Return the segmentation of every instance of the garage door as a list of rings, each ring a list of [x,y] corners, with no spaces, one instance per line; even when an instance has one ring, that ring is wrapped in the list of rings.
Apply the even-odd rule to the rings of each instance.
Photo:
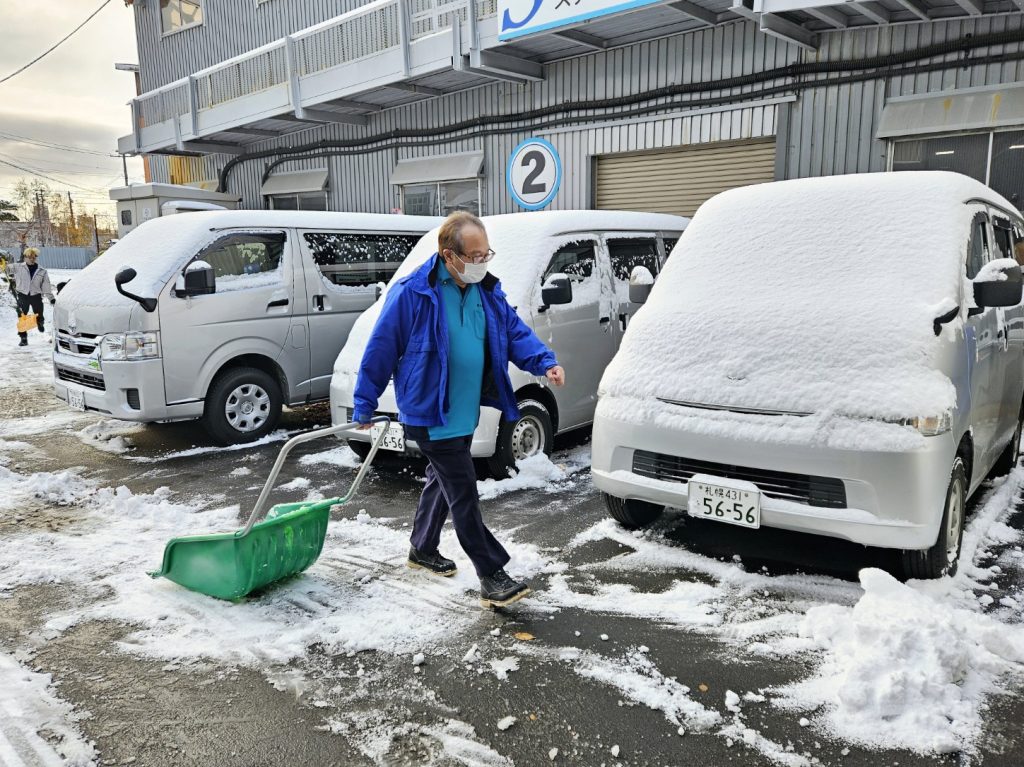
[[[740,186],[774,180],[775,141],[774,137],[765,140],[715,143],[655,152],[598,156],[596,172],[596,208],[601,209],[636,210],[691,216],[702,203],[717,193]]]

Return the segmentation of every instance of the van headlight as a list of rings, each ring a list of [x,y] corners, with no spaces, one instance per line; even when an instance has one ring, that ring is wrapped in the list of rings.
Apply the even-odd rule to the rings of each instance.
[[[122,361],[148,359],[159,357],[158,333],[154,332],[130,332],[124,333],[105,334],[102,338],[100,346],[102,360],[113,361]]]
[[[924,436],[936,436],[950,431],[952,420],[951,413],[947,411],[941,414],[930,416],[921,416],[902,419],[895,419],[890,422],[905,426],[908,426],[915,429]]]

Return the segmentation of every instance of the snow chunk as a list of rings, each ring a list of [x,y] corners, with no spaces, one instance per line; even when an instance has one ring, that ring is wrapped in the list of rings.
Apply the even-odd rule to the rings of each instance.
[[[507,656],[500,660],[491,660],[489,664],[496,677],[500,680],[506,680],[510,672],[519,671],[519,659],[514,656]]]
[[[361,459],[350,447],[346,445],[320,452],[302,456],[298,461],[302,465],[328,464],[342,468],[358,468],[361,463]]]
[[[279,486],[279,489],[284,490],[299,490],[308,488],[312,482],[307,478],[301,477],[297,477],[292,480]]]
[[[501,731],[505,731],[514,725],[517,721],[517,717],[509,715],[498,721],[497,728]]]
[[[564,481],[581,467],[554,464],[546,454],[539,453],[518,462],[516,472],[508,478],[499,480],[488,479],[477,482],[479,496],[482,500],[491,499],[512,492],[530,489],[547,489],[554,483]]]

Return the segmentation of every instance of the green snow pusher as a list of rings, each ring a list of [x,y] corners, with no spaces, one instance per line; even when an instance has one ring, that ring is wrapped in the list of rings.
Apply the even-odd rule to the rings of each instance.
[[[237,601],[259,588],[305,570],[315,562],[323,548],[331,507],[346,503],[354,496],[371,464],[390,424],[389,417],[375,417],[372,422],[384,424],[346,494],[339,498],[274,505],[261,521],[262,512],[288,454],[299,444],[356,429],[360,425],[354,422],[335,427],[303,433],[290,439],[281,450],[245,527],[234,532],[187,536],[173,539],[166,544],[161,570],[149,574],[154,578],[165,577],[191,590],[220,599]]]

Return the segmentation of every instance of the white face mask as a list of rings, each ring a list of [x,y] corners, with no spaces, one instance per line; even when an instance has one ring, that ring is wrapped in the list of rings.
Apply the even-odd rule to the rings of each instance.
[[[464,270],[460,276],[462,281],[468,284],[479,283],[486,276],[488,269],[488,263],[476,264],[463,262]]]

